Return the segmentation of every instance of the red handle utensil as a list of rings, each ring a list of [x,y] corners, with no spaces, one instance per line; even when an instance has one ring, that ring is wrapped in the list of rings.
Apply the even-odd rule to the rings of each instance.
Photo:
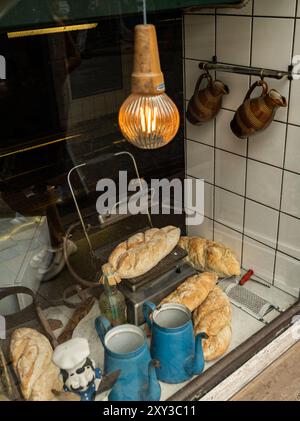
[[[254,272],[251,268],[244,276],[240,279],[239,284],[240,285],[242,286],[249,281],[252,276],[253,276]]]

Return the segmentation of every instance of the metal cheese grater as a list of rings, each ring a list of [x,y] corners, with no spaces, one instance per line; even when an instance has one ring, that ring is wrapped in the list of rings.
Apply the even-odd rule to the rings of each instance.
[[[232,303],[252,316],[261,321],[265,322],[264,317],[267,314],[273,309],[277,309],[270,303],[244,287],[233,283],[231,283],[226,285],[220,286],[227,295]]]

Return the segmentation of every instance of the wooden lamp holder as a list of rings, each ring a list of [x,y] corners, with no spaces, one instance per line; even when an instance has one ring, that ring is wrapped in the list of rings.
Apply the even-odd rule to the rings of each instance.
[[[132,93],[147,95],[158,95],[165,92],[164,76],[161,70],[157,39],[155,26],[150,24],[135,25],[134,66],[132,76]]]

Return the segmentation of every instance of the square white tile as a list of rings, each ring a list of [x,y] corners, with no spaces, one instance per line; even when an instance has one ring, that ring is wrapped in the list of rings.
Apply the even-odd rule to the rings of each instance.
[[[186,136],[188,139],[207,144],[208,145],[213,146],[214,144],[214,120],[210,121],[205,124],[201,125],[195,125],[190,123],[186,117]]]
[[[215,220],[225,225],[234,229],[242,232],[243,228],[244,199],[240,196],[228,192],[219,188],[215,188]]]
[[[233,133],[230,127],[230,123],[233,119],[235,112],[221,109],[216,119],[216,146],[227,151],[235,153],[241,155],[246,156],[247,148],[247,140],[242,140],[237,138]]]
[[[212,184],[204,183],[204,202],[203,206],[199,211],[199,213],[203,215],[203,211],[200,210],[204,209],[204,216],[205,216],[212,219],[213,217],[213,192],[214,188]],[[194,208],[197,202],[196,199],[196,179],[192,177],[187,176],[188,179],[192,180],[193,184],[192,191],[192,198],[188,198],[188,203],[192,203]]]
[[[245,195],[245,187],[246,165],[246,158],[231,154],[227,152],[216,150],[216,178],[215,183],[219,186],[241,195]]]
[[[292,173],[285,171],[284,174],[283,186],[282,205],[282,211],[284,212],[300,218],[300,175]]]
[[[293,17],[295,16],[296,10],[296,0],[254,0],[254,15],[265,16]]]
[[[285,169],[296,172],[300,173],[300,127],[289,125],[288,128],[287,144],[286,149],[285,165]]]
[[[223,72],[217,72],[216,77],[228,86],[230,90],[230,94],[223,96],[223,102],[222,107],[231,110],[236,111],[239,106],[243,103],[245,96],[249,88],[249,76],[234,74]]]
[[[275,280],[274,285],[292,295],[298,298],[300,289],[300,262],[285,255],[279,252],[278,251],[276,259]]]
[[[238,16],[217,16],[217,56],[219,61],[224,63],[244,65],[247,66],[250,64],[250,54],[251,32],[251,23],[252,19],[250,17]]]
[[[217,14],[225,14],[248,15],[252,16],[252,4],[253,0],[249,0],[249,1],[246,5],[242,7],[238,7],[218,8],[217,10]]]
[[[300,125],[300,100],[299,102],[300,94],[300,85],[299,80],[295,80],[291,82],[290,107],[289,105],[288,116],[288,122],[292,124],[299,125]]]
[[[231,248],[235,253],[240,262],[241,261],[242,243],[242,234],[239,233],[216,222],[215,224],[214,237],[215,241],[219,242]]]
[[[186,140],[186,170],[187,174],[194,177],[203,179],[208,182],[213,183],[214,179],[214,148],[192,141]]]
[[[279,210],[280,203],[280,199],[282,176],[282,170],[268,165],[249,160],[248,162],[247,183],[247,189],[246,196],[249,198],[266,205],[274,208]]]
[[[211,60],[215,53],[215,17],[208,15],[185,15],[184,19],[185,37],[185,58],[192,58],[198,60]]]
[[[300,259],[300,220],[294,218],[284,214],[281,214],[280,218],[279,237],[278,245],[278,249],[284,252],[293,257]]]
[[[249,151],[248,149],[249,157],[251,158],[271,164],[276,166],[283,167],[284,153],[286,130],[286,125],[282,123],[277,122],[273,122],[269,128],[258,134],[254,136],[249,138]]]
[[[267,281],[271,283],[273,282],[273,276],[275,256],[275,250],[263,245],[258,242],[246,237],[244,238],[243,257],[243,268],[248,269],[252,269],[256,275]]]
[[[213,223],[212,219],[204,218],[204,222],[200,225],[196,226],[188,226],[187,228],[189,237],[190,236],[198,236],[211,240],[213,240]]]
[[[283,70],[287,70],[291,61],[294,27],[293,20],[282,18],[265,18],[255,17],[253,24],[253,34],[252,57],[252,66],[257,67],[261,67],[269,69]]]
[[[199,62],[194,60],[185,60],[185,98],[188,102],[190,100],[194,93],[196,83],[201,73],[200,69],[199,68]]]
[[[245,222],[245,235],[255,239],[269,246],[274,248],[276,247],[278,226],[278,222],[279,212],[266,207],[257,203],[251,201],[247,199],[246,201]]]

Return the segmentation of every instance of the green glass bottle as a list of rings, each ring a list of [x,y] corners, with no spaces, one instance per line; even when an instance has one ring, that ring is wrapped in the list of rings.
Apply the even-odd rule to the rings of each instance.
[[[125,298],[123,294],[118,290],[115,280],[114,274],[110,271],[108,272],[104,270],[102,276],[103,278],[104,290],[100,297],[99,302],[99,307],[102,315],[107,318],[110,322],[112,326],[115,326],[127,323],[127,312]]]

